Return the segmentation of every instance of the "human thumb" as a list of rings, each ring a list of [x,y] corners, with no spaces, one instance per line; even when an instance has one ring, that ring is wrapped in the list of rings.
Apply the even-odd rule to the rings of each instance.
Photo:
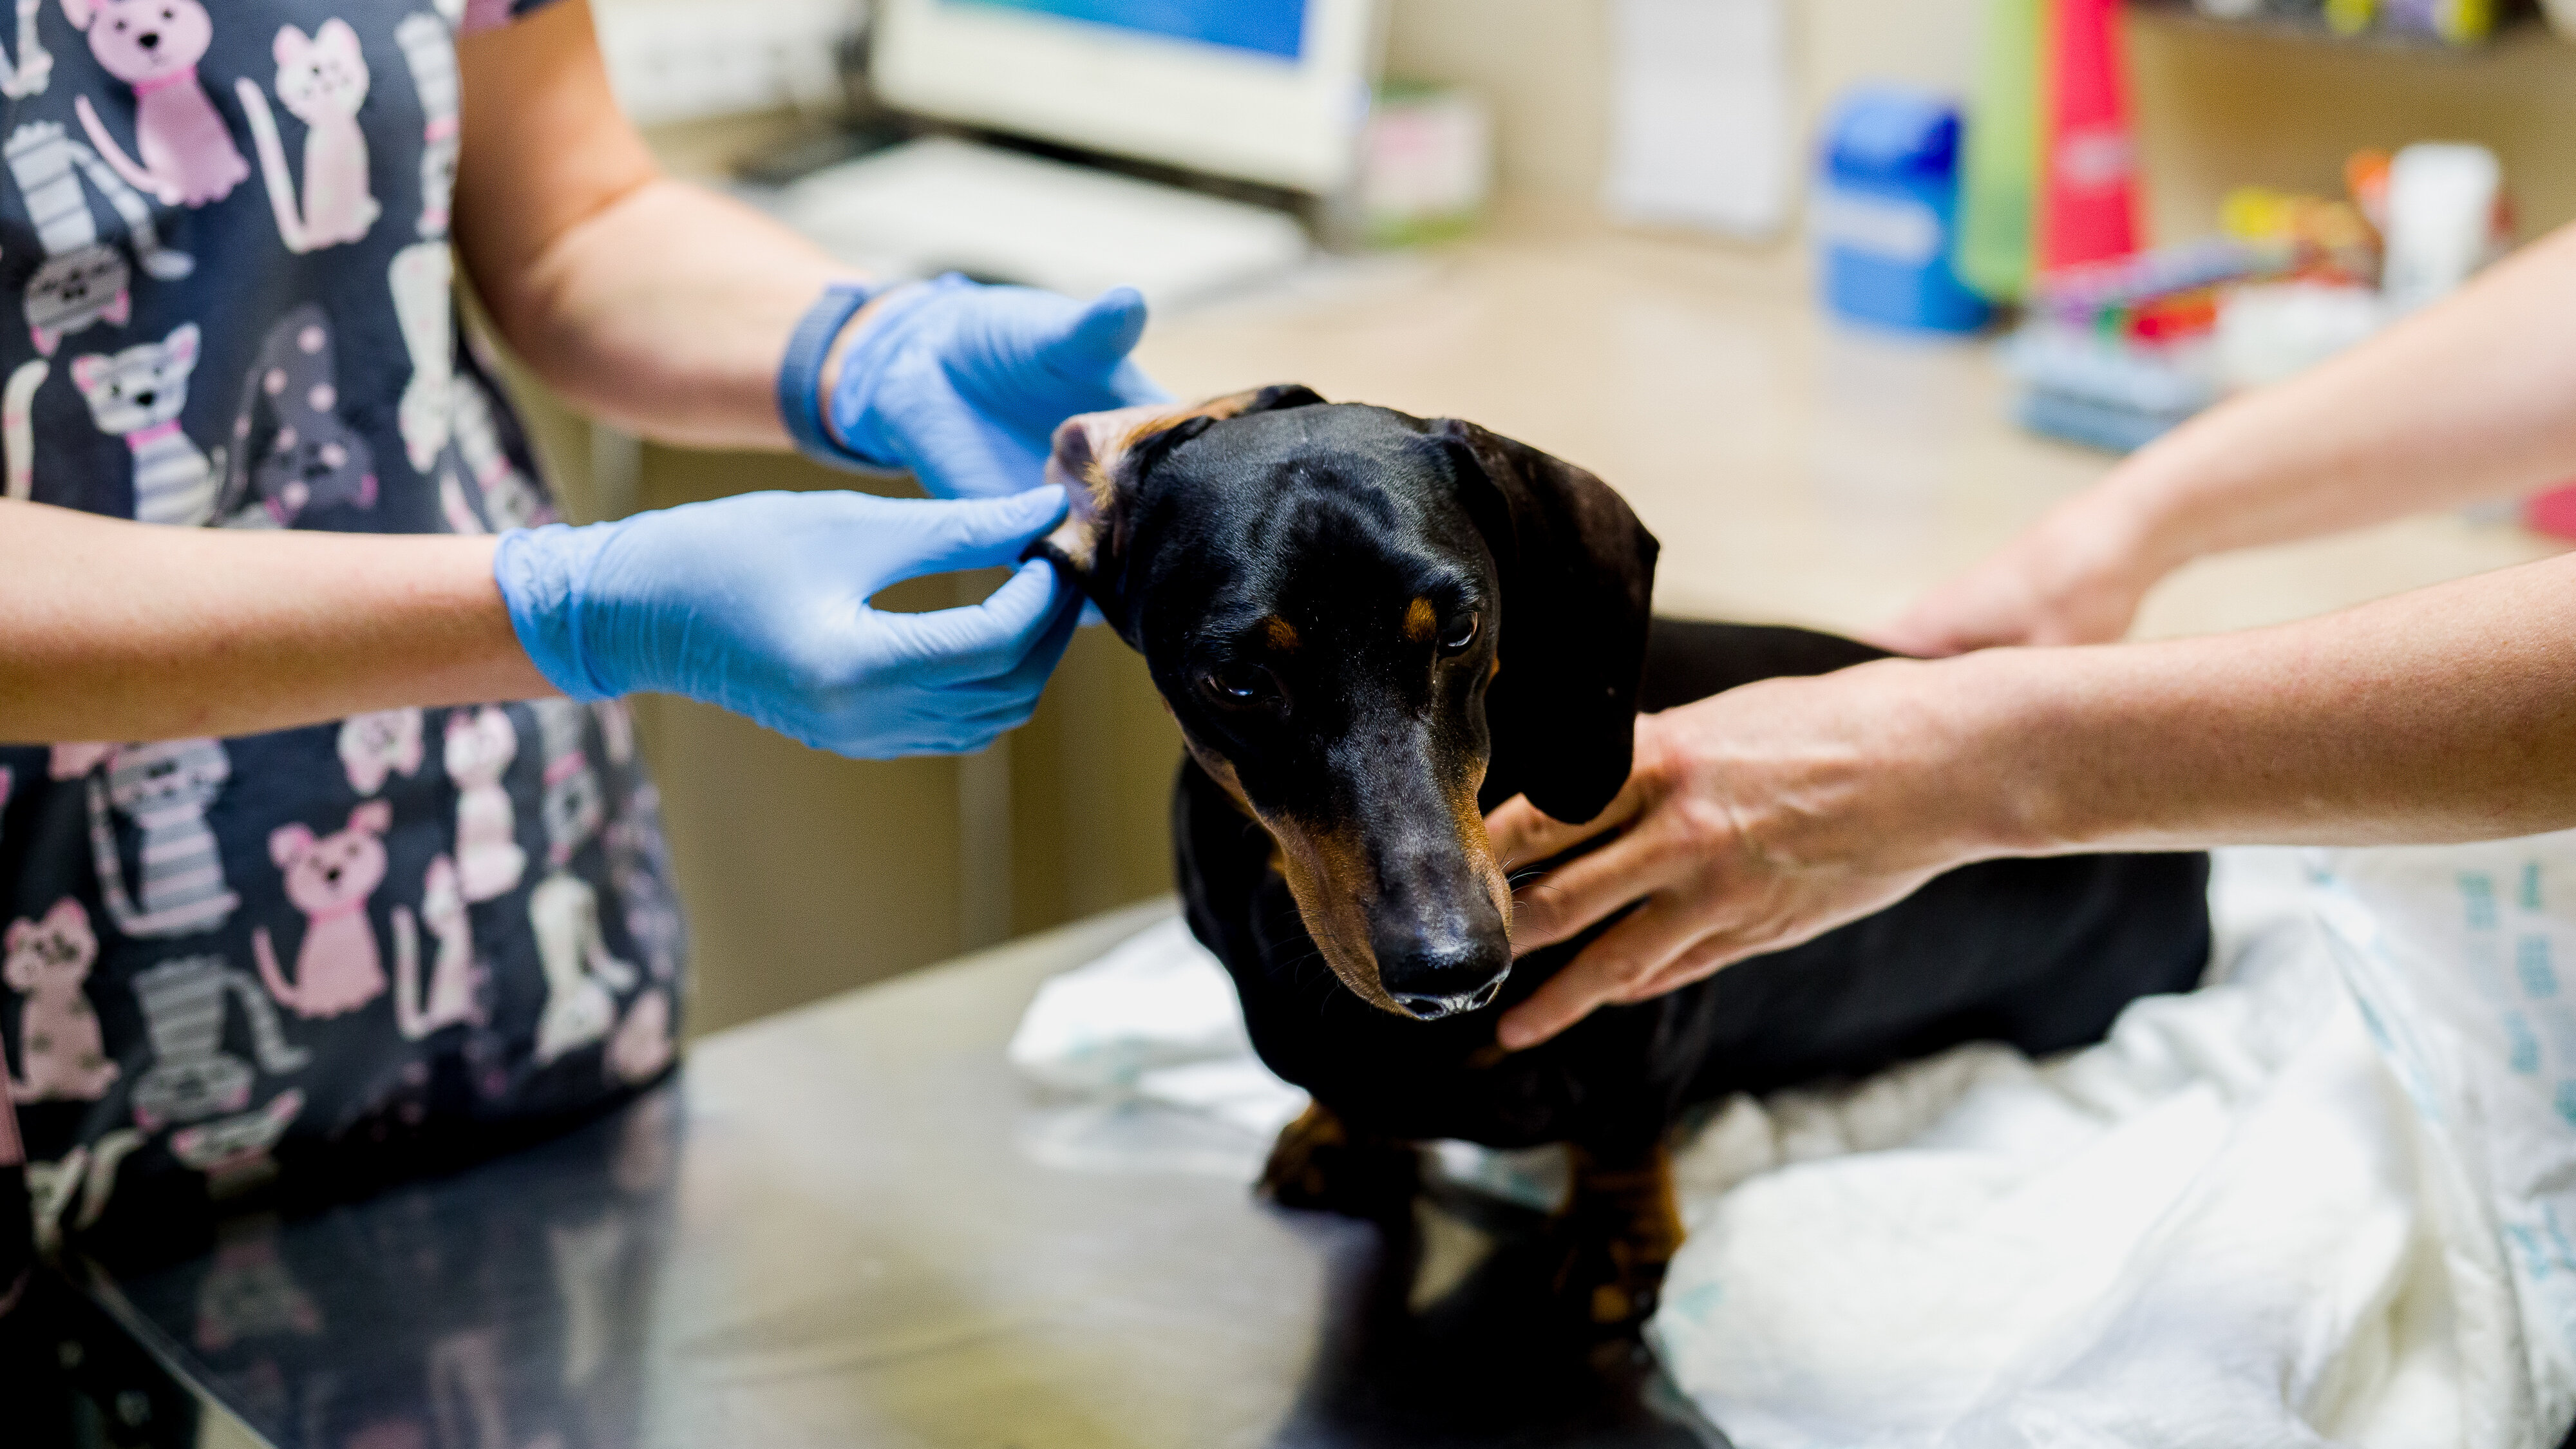
[[[1067,496],[1060,487],[1044,486],[1028,491],[996,497],[955,501],[923,501],[910,507],[936,512],[932,527],[921,537],[921,549],[904,573],[905,577],[1015,563],[1028,545],[1061,523],[1069,506]]]
[[[1120,286],[1107,290],[1080,311],[1059,335],[1040,344],[1039,357],[1051,370],[1070,376],[1097,374],[1112,369],[1138,344],[1147,321],[1147,306],[1141,294],[1134,287]]]

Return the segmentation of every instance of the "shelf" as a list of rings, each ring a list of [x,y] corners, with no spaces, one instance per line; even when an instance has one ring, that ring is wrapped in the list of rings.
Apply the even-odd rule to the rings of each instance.
[[[2213,33],[2447,61],[2472,62],[2529,43],[2557,43],[2540,13],[2526,5],[2510,5],[2490,38],[2472,45],[2453,45],[2425,33],[2374,29],[2350,36],[2335,33],[2325,22],[2321,12],[2264,15],[2241,20],[2216,17],[2203,12],[2190,0],[2127,0],[2133,13],[2161,22]]]

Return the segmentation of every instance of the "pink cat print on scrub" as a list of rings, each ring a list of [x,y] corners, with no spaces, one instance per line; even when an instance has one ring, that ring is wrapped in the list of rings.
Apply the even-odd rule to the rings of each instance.
[[[309,37],[292,25],[281,27],[274,42],[279,99],[306,127],[301,208],[275,120],[257,83],[246,77],[236,80],[236,91],[247,114],[281,239],[291,252],[302,254],[364,238],[382,209],[370,192],[367,143],[357,119],[371,80],[356,33],[344,20],[328,19]]]
[[[265,925],[253,929],[253,952],[262,981],[278,1003],[307,1018],[325,1018],[349,1012],[384,994],[387,984],[376,937],[366,909],[367,900],[386,875],[387,857],[381,837],[391,822],[391,807],[381,800],[357,805],[345,829],[319,839],[301,823],[279,827],[270,837],[271,857],[285,874],[286,897],[309,917],[297,959],[298,981],[290,985],[280,968]]]
[[[169,205],[199,206],[222,198],[249,176],[249,168],[196,73],[211,40],[212,18],[200,0],[63,0],[64,13],[76,29],[86,30],[92,52],[106,71],[134,87],[135,159],[130,159],[105,128],[87,96],[75,97],[75,109],[94,146],[130,184]]]
[[[98,950],[86,911],[77,900],[65,897],[40,919],[14,921],[0,940],[0,975],[26,998],[21,1010],[21,1075],[8,1082],[10,1095],[20,1103],[51,1099],[98,1100],[119,1075],[119,1067],[105,1057],[100,1026],[83,989]]]

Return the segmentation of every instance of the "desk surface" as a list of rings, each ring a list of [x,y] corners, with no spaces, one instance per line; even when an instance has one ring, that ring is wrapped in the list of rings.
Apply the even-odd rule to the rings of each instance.
[[[1238,1176],[1073,1160],[1043,1144],[1048,1111],[1006,1069],[1001,1051],[1036,983],[1169,911],[1156,902],[718,1035],[697,1046],[679,1083],[568,1139],[313,1219],[246,1224],[208,1257],[97,1290],[129,1327],[275,1449],[703,1449],[707,1446],[1005,1449],[1224,1449],[1228,1446],[1719,1445],[1636,1354],[1532,1357],[1523,1307],[1542,1292],[1523,1217],[1466,1199],[1419,1209],[1409,1230],[1261,1208]],[[1415,1313],[1416,1283],[1437,1281],[1440,1295]]]
[[[1483,237],[1437,254],[1350,264],[1339,282],[1156,321],[1138,354],[1153,373],[1183,397],[1299,380],[1332,397],[1472,419],[1593,469],[1622,492],[1663,541],[1657,603],[1671,613],[1855,629],[1887,620],[1923,589],[1967,565],[2111,466],[2104,455],[2027,436],[2007,421],[2008,387],[1989,347],[1865,332],[1823,318],[1798,267],[1712,245],[1554,221],[1544,214],[1512,214]],[[2190,566],[2150,599],[2139,628],[2144,635],[2202,632],[2289,619],[2557,551],[2558,546],[2507,523],[2473,524],[2448,516],[2406,521],[2338,540],[2251,552]]]

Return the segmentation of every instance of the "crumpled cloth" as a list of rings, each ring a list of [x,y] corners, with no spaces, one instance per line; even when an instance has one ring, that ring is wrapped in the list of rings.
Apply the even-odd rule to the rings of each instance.
[[[1677,1159],[1689,1233],[1648,1334],[1674,1380],[1745,1449],[1871,1446],[2507,1446],[2552,1449],[2576,1414],[2576,1025],[2560,963],[2576,963],[2576,833],[2469,847],[2323,852],[2221,851],[2212,888],[2220,946],[2201,990],[2134,1002],[2102,1044],[2039,1063],[1996,1045],[1969,1045],[1845,1088],[1730,1099],[1697,1125]],[[1305,1099],[1254,1060],[1223,970],[1170,921],[1042,988],[1011,1047],[1011,1061],[1057,1103],[1031,1144],[1060,1162],[1250,1174]],[[1438,1167],[1523,1202],[1547,1202],[1564,1180],[1551,1157],[1440,1144]]]

